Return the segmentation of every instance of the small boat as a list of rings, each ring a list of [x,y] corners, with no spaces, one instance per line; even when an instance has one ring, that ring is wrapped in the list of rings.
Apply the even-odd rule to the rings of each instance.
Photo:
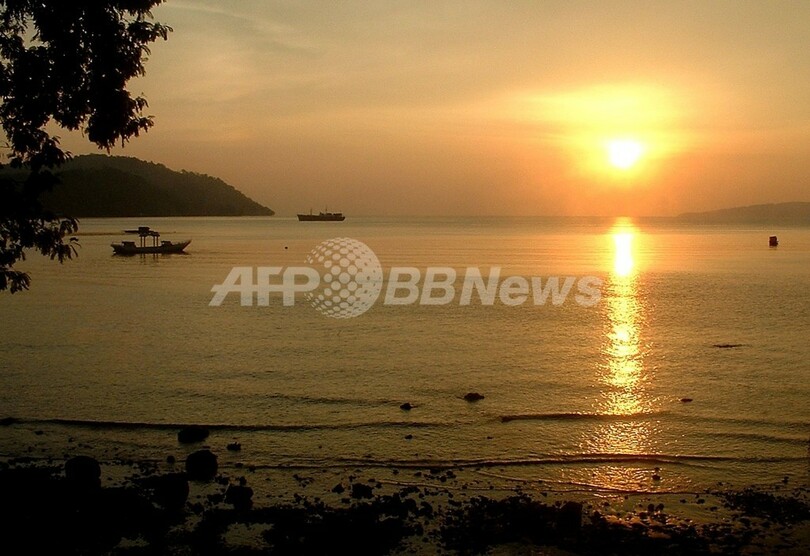
[[[309,214],[298,214],[297,216],[299,221],[341,221],[345,220],[345,216],[340,212],[319,212],[319,214],[313,214],[312,209]]]
[[[778,246],[778,240],[777,236],[770,236],[769,239],[769,245],[770,247],[774,247]]]
[[[160,254],[181,253],[190,244],[191,240],[176,243],[164,240],[159,240],[160,233],[145,226],[141,226],[135,230],[125,230],[124,233],[131,234],[136,234],[140,237],[137,245],[135,241],[126,241],[111,244],[115,254],[122,255],[149,254]]]

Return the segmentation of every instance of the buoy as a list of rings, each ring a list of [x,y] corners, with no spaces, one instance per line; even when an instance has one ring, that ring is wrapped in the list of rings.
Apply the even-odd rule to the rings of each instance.
[[[770,236],[769,239],[769,245],[770,247],[774,247],[778,246],[778,240],[777,236]]]

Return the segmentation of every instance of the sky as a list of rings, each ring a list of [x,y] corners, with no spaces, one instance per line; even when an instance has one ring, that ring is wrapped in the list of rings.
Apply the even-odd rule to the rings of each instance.
[[[174,28],[168,41],[153,44],[144,76],[130,82],[130,91],[146,96],[155,127],[114,152],[217,177],[282,215],[327,208],[353,215],[661,215],[761,203],[810,200],[810,2],[768,1],[428,1],[311,2],[254,0],[170,0],[153,11],[155,19]],[[63,145],[74,154],[98,152],[81,134],[61,132]]]

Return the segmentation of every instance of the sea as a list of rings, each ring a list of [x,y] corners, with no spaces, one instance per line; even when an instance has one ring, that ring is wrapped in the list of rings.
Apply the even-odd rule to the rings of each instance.
[[[687,225],[671,219],[593,218],[350,218],[343,222],[302,222],[285,217],[85,219],[80,222],[78,256],[62,265],[32,252],[20,267],[32,276],[30,291],[0,295],[0,407],[0,433],[0,458],[48,459],[87,452],[109,459],[160,461],[196,448],[177,445],[177,430],[191,424],[210,427],[209,445],[219,450],[221,465],[248,465],[258,469],[436,468],[465,470],[493,483],[598,492],[687,492],[722,483],[743,486],[779,482],[810,484],[810,227]],[[286,269],[301,290],[308,286],[306,276],[294,276],[323,244],[362,242],[381,269],[380,294],[358,314],[340,319],[323,313],[302,290],[285,296],[272,288],[262,303],[251,282],[262,267],[279,289]],[[185,254],[114,256],[110,244],[138,225],[149,225],[169,241],[192,240]],[[219,304],[212,301],[235,267],[248,273]],[[231,455],[224,446],[239,441],[243,450]],[[769,235],[779,235],[779,247],[768,247]],[[480,288],[461,294],[480,275]]]

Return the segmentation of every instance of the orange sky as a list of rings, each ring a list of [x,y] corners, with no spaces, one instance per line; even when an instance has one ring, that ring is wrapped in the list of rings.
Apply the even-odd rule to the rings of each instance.
[[[765,202],[809,200],[810,148],[810,2],[753,2],[527,1],[505,2],[308,2],[171,0],[154,11],[155,18],[175,28],[168,42],[154,45],[145,77],[132,82],[132,91],[146,95],[157,126],[116,152],[219,177],[283,215],[327,206],[354,215],[659,215]],[[637,163],[624,171],[609,164],[607,143],[618,138],[644,147]],[[62,133],[63,143],[73,154],[96,152],[81,136]]]

